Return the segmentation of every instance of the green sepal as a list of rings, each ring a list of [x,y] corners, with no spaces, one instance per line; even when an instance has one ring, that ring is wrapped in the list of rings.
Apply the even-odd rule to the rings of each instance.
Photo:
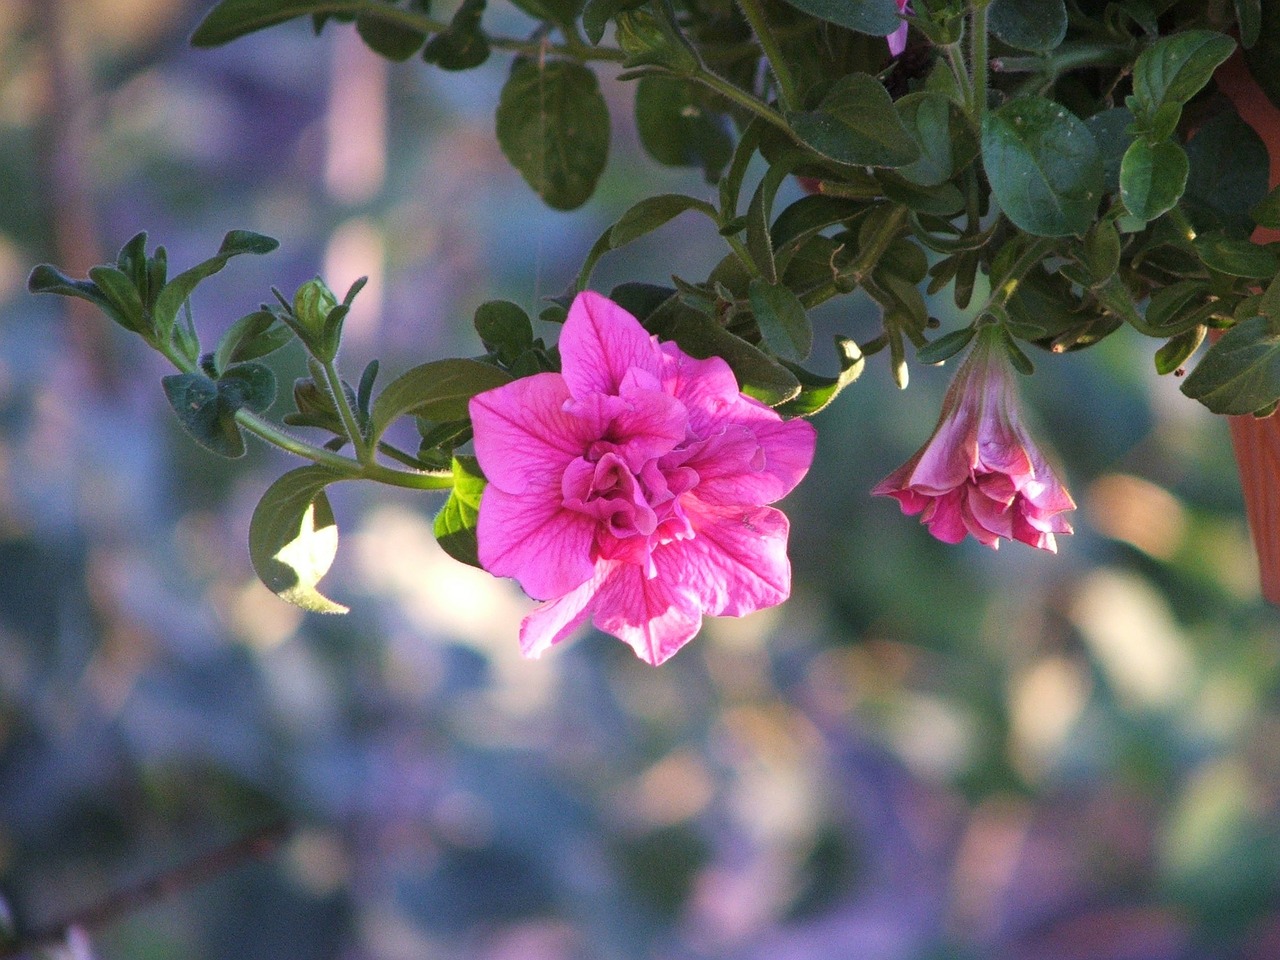
[[[926,346],[917,351],[917,358],[921,363],[930,364],[940,364],[953,357],[967,346],[972,341],[977,329],[971,326],[950,332],[932,341]]]
[[[481,27],[481,17],[486,5],[485,0],[464,0],[451,20],[449,28],[431,39],[423,50],[423,61],[435,64],[445,70],[458,71],[475,68],[484,63],[490,55],[490,44]]]
[[[616,13],[616,40],[626,56],[623,65],[628,68],[654,66],[662,68],[678,77],[689,77],[699,69],[700,63],[698,56],[688,41],[665,16],[655,13],[651,4]]]
[[[471,566],[480,567],[476,532],[481,501],[487,482],[474,456],[454,456],[452,460],[453,487],[445,503],[434,519],[433,528],[434,534],[442,549],[454,559]]]
[[[341,478],[320,466],[307,466],[285,473],[267,489],[252,515],[249,532],[249,549],[252,565],[262,583],[283,600],[312,612],[335,614],[348,612],[348,608],[332,601],[316,590],[316,586],[332,564],[338,546],[338,529],[324,488]]]
[[[1280,338],[1267,317],[1258,316],[1246,320],[1229,329],[1205,354],[1195,369],[1183,382],[1180,389],[1183,394],[1199,401],[1215,413],[1233,415],[1253,414],[1266,408],[1280,398]]]

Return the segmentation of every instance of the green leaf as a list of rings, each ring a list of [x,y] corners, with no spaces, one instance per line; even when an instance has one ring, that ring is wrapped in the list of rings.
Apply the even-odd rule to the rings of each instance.
[[[490,55],[490,44],[481,27],[481,17],[486,5],[485,0],[464,0],[452,18],[448,29],[432,38],[423,49],[423,59],[446,70],[459,71],[475,68],[484,63]]]
[[[1204,340],[1206,333],[1206,326],[1198,325],[1171,338],[1158,349],[1154,357],[1155,369],[1159,375],[1166,375],[1179,369],[1191,356]]]
[[[749,204],[746,219],[746,247],[758,272],[771,284],[778,280],[778,269],[772,245],[770,225],[772,217],[772,204],[779,188],[796,166],[804,161],[803,151],[797,149],[788,152],[774,160],[760,181]]]
[[[835,81],[813,110],[788,112],[785,118],[799,139],[820,154],[838,163],[857,166],[902,167],[917,161],[921,155],[920,147],[902,121],[886,88],[872,76],[862,73],[851,73]]]
[[[982,155],[992,192],[1008,218],[1023,231],[1040,236],[1082,235],[1095,217],[1103,186],[1103,168],[1100,153],[1087,126],[1058,103],[1039,97],[1023,97],[1010,102],[985,116],[982,132]]]
[[[144,307],[139,291],[132,280],[121,270],[116,267],[103,265],[90,268],[89,277],[113,308],[114,315],[125,329],[142,333],[149,332],[147,320],[144,314]]]
[[[426,38],[425,33],[381,16],[376,9],[364,11],[357,15],[355,22],[357,32],[368,47],[383,57],[396,62],[403,62],[413,55],[423,44]],[[388,0],[387,5],[390,9],[395,9],[395,5]]]
[[[547,21],[563,27],[571,28],[582,10],[581,0],[512,0],[515,5],[536,19]],[[600,42],[598,37],[594,42]]]
[[[582,11],[582,20],[584,32],[592,44],[600,44],[607,22],[619,13],[642,7],[650,0],[588,0]]]
[[[711,204],[690,196],[675,194],[663,194],[644,199],[633,206],[615,223],[610,232],[610,248],[615,249],[633,241],[663,225],[688,210],[696,210],[716,222],[718,212]]]
[[[930,364],[938,364],[946,361],[961,351],[973,338],[976,333],[976,327],[967,327],[959,330],[952,331],[932,341],[917,352],[917,358],[921,363]]]
[[[623,66],[629,68],[655,66],[684,77],[692,76],[700,67],[699,59],[689,42],[671,23],[663,13],[655,11],[651,4],[619,13],[615,16],[615,39],[625,55]]]
[[[224,44],[250,33],[278,24],[302,15],[314,13],[330,5],[323,0],[221,0],[205,16],[191,37],[191,45],[198,47],[211,47]]]
[[[934,92],[922,91],[902,96],[894,104],[905,126],[914,136],[922,149],[919,159],[894,171],[897,175],[918,186],[929,187],[941,185],[966,166],[977,156],[978,142],[961,108],[949,98]]]
[[[1280,184],[1272,190],[1250,210],[1250,215],[1253,221],[1261,226],[1273,229],[1280,229]]]
[[[1267,147],[1251,126],[1244,122],[1230,105],[1224,104],[1199,129],[1187,144],[1190,172],[1183,204],[1192,223],[1199,233],[1220,230],[1237,239],[1247,239],[1255,228],[1251,211],[1267,196],[1269,163]]]
[[[519,59],[501,92],[496,121],[498,141],[505,155],[550,208],[564,210],[574,209],[589,200],[606,162],[609,140],[609,114],[593,71],[576,63],[565,61],[538,62]]]
[[[467,456],[455,456],[452,460],[453,486],[449,496],[435,518],[433,527],[435,536],[443,550],[454,559],[471,566],[480,567],[476,534],[480,504],[487,482],[475,457]]]
[[[1223,34],[1207,30],[1192,30],[1163,37],[1144,50],[1135,63],[1133,70],[1134,99],[1148,116],[1167,103],[1182,105],[1187,102],[1208,82],[1216,68],[1230,56],[1236,45],[1233,39]]]
[[[1094,281],[1100,281],[1117,272],[1122,249],[1119,234],[1113,222],[1109,220],[1100,220],[1094,224],[1086,234],[1083,246],[1084,262]]]
[[[1261,33],[1262,13],[1262,5],[1261,0],[1235,0],[1235,7],[1240,37],[1241,46],[1246,49],[1252,48],[1258,41]]]
[[[285,473],[268,488],[255,510],[250,521],[249,546],[251,562],[260,580],[273,592],[288,602],[309,611],[330,614],[346,613],[349,609],[330,600],[316,590],[316,586],[332,564],[338,545],[337,527],[324,488],[341,478],[321,467],[308,466]]]
[[[220,373],[234,363],[256,359],[281,348],[293,339],[294,333],[268,310],[262,309],[240,318],[229,328],[220,341],[214,355],[214,369]]]
[[[886,36],[896,30],[901,23],[894,0],[786,0],[790,5],[803,12],[821,20],[874,36]]]
[[[1174,207],[1185,189],[1189,172],[1189,162],[1186,152],[1178,144],[1167,141],[1151,144],[1140,138],[1134,141],[1125,153],[1120,170],[1120,191],[1122,200],[1131,215],[1146,221],[1152,220]]]
[[[779,359],[798,361],[807,357],[812,348],[813,330],[806,311],[794,293],[788,287],[769,283],[759,277],[750,282],[749,297],[755,319],[764,342]]]
[[[1181,391],[1187,396],[1200,401],[1214,413],[1232,415],[1247,415],[1262,410],[1280,398],[1280,337],[1274,332],[1268,318],[1259,316],[1243,321],[1229,330],[1208,350],[1195,369],[1181,385]]]
[[[233,414],[243,406],[256,413],[266,412],[276,397],[276,378],[271,369],[260,363],[247,362],[234,365],[223,371],[217,382],[220,402]]]
[[[1267,248],[1256,245],[1247,240],[1232,239],[1221,235],[1210,234],[1199,237],[1194,242],[1196,252],[1204,264],[1212,269],[1229,276],[1253,279],[1272,279],[1280,267],[1276,255]]]
[[[865,368],[865,357],[854,340],[836,335],[834,341],[840,364],[840,372],[835,378],[814,374],[796,365],[784,362],[784,366],[796,376],[801,386],[800,392],[792,399],[775,407],[784,417],[806,417],[814,415],[828,406],[845,387],[857,380]]]
[[[1117,193],[1119,189],[1119,175],[1123,157],[1133,137],[1127,132],[1134,122],[1133,113],[1122,107],[1115,107],[1092,115],[1085,120],[1085,124],[1094,138],[1102,160],[1104,190],[1108,193]]]
[[[170,280],[159,292],[153,310],[153,327],[162,342],[168,338],[178,311],[200,282],[222,270],[232,257],[243,254],[263,255],[276,249],[279,244],[275,239],[249,231],[237,230],[226,233],[218,252],[215,256],[187,270]]]
[[[1068,22],[1065,0],[992,0],[988,9],[988,24],[992,33],[1009,46],[1026,51],[1049,51],[1060,45],[1065,38]]]
[[[1280,73],[1275,66],[1280,60],[1280,6],[1272,1],[1262,5],[1259,36],[1256,43],[1246,51],[1245,58],[1250,72],[1272,104],[1280,107]]]
[[[475,395],[511,382],[512,376],[494,365],[467,359],[445,359],[416,366],[391,382],[374,401],[370,418],[371,443],[375,443],[396,418],[410,414],[436,421],[458,420],[468,418],[468,402]]]
[[[484,303],[476,311],[473,321],[474,328],[488,351],[508,366],[534,345],[532,321],[522,308],[510,301],[498,300]]]
[[[670,166],[701,166],[708,182],[715,182],[731,157],[733,146],[724,118],[707,109],[699,87],[692,82],[681,78],[659,75],[647,75],[640,78],[636,86],[635,103],[636,124],[641,143],[647,153],[660,163]]]
[[[232,459],[243,456],[245,452],[244,441],[234,417],[235,411],[225,400],[218,384],[209,378],[194,372],[167,376],[162,379],[163,388],[180,424],[194,440],[215,454]]]
[[[50,264],[40,264],[35,267],[29,276],[27,286],[31,294],[50,293],[82,299],[95,305],[121,326],[126,326],[126,320],[93,282],[86,280],[76,280],[66,275]]]

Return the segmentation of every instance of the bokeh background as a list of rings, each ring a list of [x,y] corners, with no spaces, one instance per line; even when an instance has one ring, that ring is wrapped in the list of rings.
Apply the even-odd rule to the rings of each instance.
[[[256,584],[245,547],[249,513],[287,458],[258,447],[234,465],[204,453],[175,426],[158,383],[165,363],[90,309],[24,293],[26,271],[45,260],[81,277],[144,228],[180,268],[212,254],[226,229],[249,228],[281,238],[273,256],[239,258],[197,292],[195,316],[207,342],[269,295],[321,273],[335,289],[371,277],[346,328],[348,377],[378,356],[389,375],[429,358],[476,352],[469,317],[485,299],[509,298],[532,310],[567,286],[600,230],[651,191],[711,192],[696,173],[659,167],[636,147],[628,87],[604,76],[615,123],[610,163],[596,199],[574,215],[546,211],[498,152],[491,118],[508,60],[460,76],[378,60],[341,24],[316,39],[301,21],[207,52],[185,46],[208,0],[0,0],[0,896],[0,928],[54,929],[103,901],[126,908],[43,955],[154,960],[340,960],[730,958],[746,960],[1272,960],[1280,951],[1280,623],[1261,601],[1224,425],[1153,374],[1152,344],[1122,332],[1086,355],[1042,356],[1024,392],[1082,507],[1059,555],[943,545],[868,489],[928,437],[949,371],[915,367],[909,392],[898,394],[881,358],[819,421],[820,452],[811,476],[785,505],[793,520],[794,599],[781,610],[713,623],[666,667],[649,669],[612,638],[590,634],[533,663],[517,656],[516,624],[530,605],[513,587],[446,559],[429,535],[438,497],[344,485],[333,493],[343,539],[326,591],[353,607],[344,619],[302,615]],[[703,277],[725,250],[709,229],[683,220],[602,262],[595,285]],[[283,819],[288,835],[189,876],[179,868]],[[857,295],[823,310],[821,328],[867,338],[876,318]],[[521,16],[498,6],[485,15],[501,33],[527,32]],[[167,896],[121,894],[179,867]],[[275,362],[283,383],[303,372],[293,352]]]

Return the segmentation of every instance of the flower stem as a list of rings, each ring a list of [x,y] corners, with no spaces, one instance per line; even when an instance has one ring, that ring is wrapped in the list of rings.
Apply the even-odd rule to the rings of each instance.
[[[779,102],[784,111],[796,109],[799,103],[794,79],[791,73],[790,68],[773,32],[765,17],[763,8],[758,0],[738,0],[738,4],[756,36],[777,82]]]
[[[970,64],[972,88],[971,114],[978,129],[982,130],[981,123],[987,108],[988,67],[988,30],[987,7],[990,0],[976,0],[970,21]]]
[[[330,360],[322,363],[329,391],[359,463],[367,465],[373,462],[373,453],[352,409],[336,367],[335,361]]]

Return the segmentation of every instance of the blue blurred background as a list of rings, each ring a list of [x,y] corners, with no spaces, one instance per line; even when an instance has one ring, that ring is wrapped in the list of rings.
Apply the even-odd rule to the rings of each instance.
[[[372,278],[347,324],[347,376],[378,356],[387,375],[429,358],[477,352],[469,317],[482,301],[506,297],[533,311],[568,285],[595,237],[631,204],[652,192],[711,193],[695,172],[658,167],[636,147],[628,86],[603,77],[615,124],[610,163],[596,199],[574,215],[547,212],[500,155],[491,125],[506,58],[461,76],[378,60],[341,24],[316,39],[301,21],[207,52],[184,44],[207,4],[193,0],[0,0],[0,892],[20,931],[45,927],[283,818],[292,829],[275,847],[129,911],[48,956],[228,960],[562,960],[719,957],[758,960],[1266,960],[1280,956],[1280,623],[1261,600],[1224,426],[1152,371],[1153,344],[1121,333],[1086,355],[1041,356],[1024,393],[1081,506],[1056,558],[1020,547],[945,546],[868,489],[929,436],[949,371],[916,367],[906,395],[892,387],[883,356],[818,422],[821,449],[810,477],[790,499],[796,590],[788,606],[740,621],[718,620],[664,668],[650,669],[613,639],[591,634],[534,662],[518,657],[515,629],[530,605],[513,586],[447,560],[429,534],[438,497],[340,486],[333,495],[343,540],[326,592],[353,607],[345,619],[302,615],[256,583],[245,549],[249,513],[287,458],[260,448],[233,465],[196,448],[173,422],[159,385],[165,363],[91,310],[23,291],[30,265],[51,260],[79,277],[144,228],[180,268],[212,254],[226,229],[249,228],[281,238],[276,255],[238,259],[198,291],[194,308],[206,342],[269,295],[320,274],[339,292],[361,274]],[[702,277],[726,251],[711,230],[683,219],[601,263],[594,285]],[[822,331],[871,337],[876,316],[858,295],[823,310]],[[523,33],[530,24],[497,6],[485,18],[498,32]],[[275,363],[284,383],[304,370],[293,352]]]

